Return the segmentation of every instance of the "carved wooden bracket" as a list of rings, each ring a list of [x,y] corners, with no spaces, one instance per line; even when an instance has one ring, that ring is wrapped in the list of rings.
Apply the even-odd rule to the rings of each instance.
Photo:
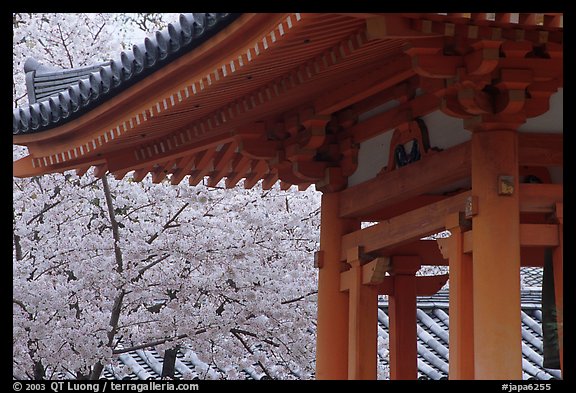
[[[330,116],[316,114],[313,109],[307,108],[297,113],[285,117],[283,122],[266,123],[260,122],[236,129],[235,138],[238,144],[239,153],[252,159],[264,160],[268,164],[271,171],[277,173],[278,179],[284,183],[306,187],[312,183],[316,184],[316,188],[324,192],[334,192],[345,188],[347,184],[347,179],[356,169],[358,161],[357,157],[359,148],[336,120]]]
[[[421,157],[425,156],[438,149],[430,147],[429,136],[425,122],[422,119],[418,118],[413,121],[408,122],[396,128],[392,136],[390,144],[388,164],[380,173],[388,172],[416,161],[420,160]],[[411,142],[408,153],[405,146]]]
[[[492,38],[477,39],[477,35],[472,33],[456,42],[456,37],[447,37],[424,40],[413,40],[404,50],[412,59],[413,70],[421,77],[420,88],[435,90],[434,94],[442,98],[441,110],[451,116],[465,119],[478,116],[517,115],[524,118],[537,116],[549,110],[549,98],[563,84],[562,57],[562,45],[554,42],[536,42],[517,37],[513,40],[495,34]],[[430,82],[437,79],[444,80],[444,85]]]

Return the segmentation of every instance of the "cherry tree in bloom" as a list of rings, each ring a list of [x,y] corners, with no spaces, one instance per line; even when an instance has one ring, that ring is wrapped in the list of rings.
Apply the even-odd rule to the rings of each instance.
[[[118,364],[117,357],[135,348],[155,347],[160,351],[190,348],[208,367],[200,366],[195,371],[206,379],[236,379],[241,368],[251,366],[270,378],[311,378],[314,368],[316,301],[316,273],[313,267],[312,252],[318,247],[319,195],[312,189],[305,192],[238,188],[231,190],[187,185],[153,184],[148,177],[141,182],[130,182],[130,175],[119,182],[108,176],[98,180],[89,173],[79,178],[73,171],[60,174],[13,180],[13,373],[16,378],[56,378],[61,375],[76,378],[99,378],[104,366]],[[117,27],[118,14],[14,14],[14,106],[24,105],[26,101],[22,71],[24,58],[32,56],[44,64],[67,68],[96,63],[116,55],[122,48],[123,32]],[[15,147],[13,157],[18,159],[24,148]]]

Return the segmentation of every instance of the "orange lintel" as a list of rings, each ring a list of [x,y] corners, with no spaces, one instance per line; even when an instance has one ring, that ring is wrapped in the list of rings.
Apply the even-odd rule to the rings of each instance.
[[[343,236],[341,251],[341,260],[346,260],[347,256],[347,250],[356,246],[363,246],[366,253],[381,252],[385,249],[390,248],[415,241],[422,237],[439,232],[445,228],[445,219],[448,214],[464,210],[466,200],[470,193],[464,192],[445,199],[400,215],[367,228],[353,232]]]
[[[563,134],[541,133],[532,133],[520,132],[518,136],[519,162],[521,165],[534,166],[563,166]]]
[[[393,129],[401,124],[413,120],[412,118],[424,116],[440,108],[440,99],[432,93],[426,93],[417,97],[412,100],[390,110],[376,115],[351,127],[350,131],[354,138],[355,142],[359,143],[369,139],[383,132],[382,125],[385,125],[387,129]]]
[[[558,225],[554,224],[520,224],[520,243],[521,247],[557,247],[559,243],[559,236]],[[463,253],[472,253],[473,247],[472,234],[472,230],[463,233]]]
[[[448,197],[447,195],[429,194],[424,194],[403,200],[396,204],[386,207],[368,215],[363,215],[363,220],[368,221],[383,221],[395,216],[424,206],[439,201]]]
[[[431,296],[435,294],[445,285],[449,278],[449,274],[442,274],[444,275],[422,276],[415,276],[416,284],[416,296]],[[394,284],[395,276],[387,276],[378,286],[378,295],[392,295],[394,292]]]
[[[437,241],[433,240],[417,240],[412,242],[389,248],[373,254],[377,255],[390,257],[396,255],[417,255],[420,259],[422,265],[435,266],[448,266],[448,260],[444,258],[437,245]]]
[[[463,143],[440,152],[430,154],[418,161],[404,167],[379,175],[372,179],[342,191],[340,213],[341,217],[358,217],[370,214],[376,211],[419,195],[463,179],[470,175],[470,143]]]
[[[528,213],[553,213],[554,211],[555,203],[563,201],[563,184],[536,184],[527,183],[519,185],[520,199],[520,211]]]

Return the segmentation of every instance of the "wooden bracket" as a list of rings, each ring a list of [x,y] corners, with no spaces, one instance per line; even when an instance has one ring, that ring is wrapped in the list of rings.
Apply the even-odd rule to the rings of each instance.
[[[431,151],[429,137],[427,128],[424,120],[418,118],[413,121],[403,124],[394,131],[390,144],[388,164],[380,173],[385,173],[419,160],[423,156],[428,155]],[[405,144],[412,143],[407,154]]]
[[[380,257],[374,258],[364,253],[362,246],[355,246],[357,247],[350,248],[347,253],[347,263],[353,268],[340,273],[340,291],[349,291],[356,274],[361,274],[361,279],[362,285],[381,285],[385,280],[386,274],[391,268],[390,258],[386,257]]]
[[[387,272],[391,269],[391,265],[390,258],[386,257],[379,257],[362,266],[362,283],[365,285],[376,285],[382,283],[384,280]]]

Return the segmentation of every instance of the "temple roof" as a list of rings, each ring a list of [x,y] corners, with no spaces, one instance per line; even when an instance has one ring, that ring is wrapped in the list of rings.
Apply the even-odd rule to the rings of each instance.
[[[62,125],[105,101],[173,60],[197,47],[235,19],[238,15],[221,13],[181,14],[179,21],[145,39],[143,43],[133,46],[132,51],[124,51],[115,59],[101,64],[69,69],[58,69],[41,64],[33,58],[27,58],[24,67],[26,77],[29,105],[13,109],[13,135],[38,132]]]
[[[80,176],[93,167],[96,178],[111,172],[118,180],[134,170],[133,180],[140,181],[150,173],[154,183],[166,180],[178,185],[187,175],[191,186],[209,176],[208,186],[214,186],[224,179],[227,187],[233,187],[243,180],[247,189],[261,181],[264,189],[280,181],[281,188],[296,185],[303,190],[313,184],[321,191],[340,190],[363,180],[362,157],[358,157],[361,144],[383,145],[384,151],[371,157],[387,157],[386,151],[390,137],[396,127],[412,127],[416,119],[429,130],[431,148],[446,149],[470,139],[461,122],[482,113],[513,111],[523,105],[528,119],[519,119],[522,132],[562,133],[561,117],[556,115],[561,104],[563,40],[563,14],[454,14],[420,13],[389,14],[293,13],[249,13],[241,14],[190,14],[109,62],[71,70],[53,70],[29,59],[26,66],[30,105],[13,110],[13,143],[27,146],[29,154],[14,163],[13,174],[20,177],[75,170]]]

